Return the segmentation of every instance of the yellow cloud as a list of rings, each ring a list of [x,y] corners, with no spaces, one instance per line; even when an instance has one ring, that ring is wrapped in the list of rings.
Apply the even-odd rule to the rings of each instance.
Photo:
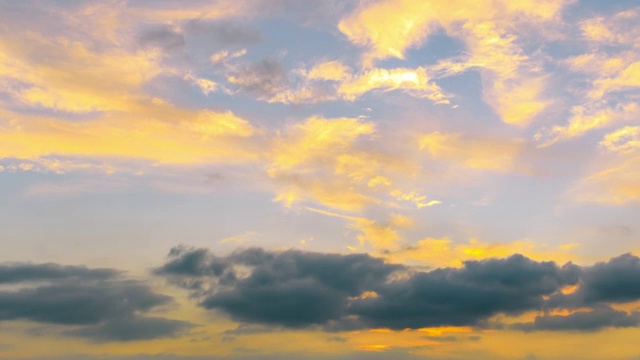
[[[605,19],[601,17],[589,19],[580,23],[580,27],[584,36],[589,40],[593,41],[602,42],[608,42],[615,41],[616,37],[615,35],[605,23]]]
[[[322,62],[316,65],[306,74],[307,78],[314,80],[327,80],[334,81],[345,80],[351,76],[351,69],[338,61],[325,61],[327,62]]]
[[[1,110],[0,114],[12,120],[0,127],[0,141],[3,145],[0,151],[0,158],[35,159],[49,155],[81,157],[140,159],[161,163],[192,164],[211,161],[224,162],[248,161],[257,157],[247,142],[242,140],[251,137],[254,130],[246,120],[237,117],[230,112],[216,113],[205,110],[199,111],[186,110],[160,105],[149,105],[143,112],[126,114],[108,114],[97,120],[74,122],[43,117],[25,116]],[[155,112],[174,117],[157,119],[150,116]]]
[[[611,76],[621,71],[629,65],[630,61],[635,55],[631,53],[625,53],[618,56],[614,56],[604,53],[588,53],[566,59],[564,62],[572,71],[577,72],[590,73],[599,76]]]
[[[151,51],[144,51],[129,53],[121,49],[110,50],[102,53],[93,52],[84,44],[61,38],[53,41],[34,34],[18,41],[10,42],[0,39],[0,50],[7,55],[0,57],[0,77],[11,83],[27,84],[9,92],[18,100],[26,105],[73,112],[108,111],[129,111],[138,99],[141,85],[161,72],[158,63],[158,53]],[[44,62],[39,54],[47,54]]]
[[[582,21],[579,25],[585,39],[598,45],[603,44],[623,44],[637,47],[640,43],[637,36],[640,35],[640,28],[637,27],[638,20],[640,17],[640,11],[637,9],[626,10],[607,16],[599,16]]]
[[[549,247],[530,241],[525,240],[508,243],[488,243],[473,239],[463,243],[454,243],[451,239],[445,238],[436,239],[432,238],[426,238],[407,248],[389,253],[388,260],[392,262],[416,262],[436,267],[461,266],[464,261],[507,257],[519,253],[538,261],[547,261],[551,260],[563,263],[576,260],[576,255],[571,252],[578,244],[567,244],[556,247]]]
[[[274,140],[269,156],[270,164],[267,173],[281,185],[276,200],[290,207],[293,203],[307,200],[316,201],[323,205],[338,209],[351,211],[361,209],[365,204],[379,202],[375,198],[362,191],[355,185],[364,181],[369,175],[363,160],[367,155],[354,151],[353,147],[359,138],[374,134],[375,126],[371,123],[351,118],[326,119],[319,117],[312,117],[303,122],[292,126]]]
[[[327,119],[319,117],[311,117],[303,123],[294,125],[285,136],[277,139],[274,145],[272,153],[272,169],[284,170],[313,161],[325,158],[330,158],[348,150],[356,139],[363,135],[370,135],[375,131],[375,127],[372,123],[364,122],[358,119],[349,118]]]
[[[371,90],[382,89],[386,91],[397,90],[403,90],[408,92],[414,96],[427,98],[431,100],[435,103],[449,103],[445,95],[438,85],[432,82],[425,68],[419,67],[416,69],[409,69],[403,68],[387,69],[375,68],[367,70],[342,83],[338,89],[338,93],[346,99],[352,101]]]
[[[414,220],[407,216],[399,214],[391,214],[386,221],[379,221],[363,217],[355,216],[351,216],[315,208],[307,207],[307,210],[327,216],[341,218],[347,220],[349,227],[360,232],[355,236],[359,243],[360,247],[370,246],[375,249],[380,250],[384,250],[396,248],[401,237],[398,231],[404,229],[411,228],[414,224]],[[356,250],[352,246],[347,248]]]
[[[600,142],[600,146],[602,146],[613,152],[623,153],[629,153],[633,151],[640,150],[640,126],[627,126],[606,135],[604,139]]]
[[[640,156],[634,154],[612,164],[608,163],[606,168],[598,170],[593,174],[580,181],[576,187],[572,190],[573,195],[576,200],[583,202],[592,202],[613,205],[622,205],[640,201]]]
[[[618,122],[634,119],[640,114],[640,107],[635,103],[628,103],[624,104],[617,104],[615,107],[595,108],[584,106],[577,106],[572,108],[573,115],[568,124],[564,126],[555,125],[546,135],[544,131],[539,131],[535,136],[536,140],[541,141],[541,146],[548,146],[558,141],[580,136],[592,130],[606,127]]]
[[[184,78],[188,80],[192,81],[193,84],[200,88],[202,92],[206,95],[210,93],[214,92],[218,89],[218,85],[214,82],[210,80],[202,78],[195,77],[191,74],[187,74]]]
[[[446,60],[433,67],[438,74],[446,76],[476,67],[482,71],[485,101],[493,107],[507,124],[525,125],[550,104],[544,97],[545,77],[540,74],[537,65],[527,64],[529,60],[515,43],[514,27],[521,23],[533,23],[543,21],[557,20],[559,12],[568,1],[493,1],[491,5],[469,0],[440,1],[383,0],[364,4],[340,21],[339,28],[353,43],[370,49],[364,58],[365,66],[370,67],[374,60],[391,57],[402,58],[407,49],[418,46],[438,27],[444,28],[448,35],[462,39],[466,43],[468,57],[461,62]]]
[[[521,142],[517,140],[502,140],[488,139],[466,138],[458,134],[451,134],[434,132],[423,136],[420,140],[420,149],[427,150],[433,158],[456,162],[471,169],[481,169],[503,171],[508,171],[514,169],[514,160],[521,150],[522,146]]]
[[[636,88],[640,87],[640,61],[636,61],[628,66],[618,74],[616,76],[609,78],[604,78],[594,81],[594,89],[590,94],[590,98],[597,99],[608,93],[618,91]]]
[[[484,92],[484,98],[487,103],[491,105],[505,123],[515,125],[526,125],[538,114],[550,104],[550,101],[541,98],[545,85],[544,78],[529,78],[525,77],[514,81],[500,80],[496,79],[492,86]]]

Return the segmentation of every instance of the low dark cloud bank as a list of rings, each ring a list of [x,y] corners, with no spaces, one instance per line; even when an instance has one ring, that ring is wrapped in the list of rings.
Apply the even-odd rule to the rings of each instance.
[[[362,254],[345,255],[305,252],[294,250],[275,252],[255,248],[238,251],[227,256],[218,256],[205,249],[178,247],[172,249],[166,264],[155,270],[156,274],[165,276],[172,282],[189,290],[203,308],[219,310],[240,323],[292,328],[319,326],[329,331],[359,328],[381,327],[395,329],[410,329],[439,326],[507,326],[489,322],[497,314],[516,315],[536,310],[541,314],[531,323],[510,325],[511,328],[527,331],[544,330],[593,331],[608,327],[627,327],[640,325],[638,313],[615,310],[611,306],[640,300],[640,259],[629,253],[592,266],[580,266],[570,263],[559,265],[553,262],[538,262],[517,254],[507,258],[465,262],[461,268],[442,268],[426,272],[395,264],[388,264],[381,259]],[[579,310],[568,315],[556,315],[555,310]],[[567,287],[577,287],[573,293],[566,292]]]
[[[63,325],[62,334],[86,338],[96,341],[125,341],[169,337],[189,328],[190,324],[185,322],[156,317],[147,317],[144,313],[172,302],[170,297],[156,293],[143,283],[123,278],[121,273],[112,269],[92,269],[84,267],[47,264],[13,263],[15,264],[0,264],[0,321],[25,320],[48,324]]]

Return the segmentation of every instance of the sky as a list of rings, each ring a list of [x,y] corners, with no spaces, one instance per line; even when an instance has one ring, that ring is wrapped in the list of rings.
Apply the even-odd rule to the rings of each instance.
[[[640,359],[640,225],[640,6],[634,0],[423,0],[233,0],[0,1],[0,359],[90,360],[447,359]]]

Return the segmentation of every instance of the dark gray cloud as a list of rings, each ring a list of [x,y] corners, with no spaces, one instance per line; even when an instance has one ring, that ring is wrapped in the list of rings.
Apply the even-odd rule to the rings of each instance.
[[[57,324],[96,324],[109,319],[129,316],[138,311],[147,311],[154,307],[167,304],[171,301],[169,297],[155,293],[145,286],[134,282],[117,281],[94,283],[70,283],[40,286],[12,291],[0,291],[0,320],[26,319],[41,322]]]
[[[66,332],[68,335],[87,338],[96,342],[125,341],[144,340],[171,337],[192,327],[188,322],[155,317],[145,317],[133,315],[131,316],[112,319],[102,322],[98,326],[84,327]]]
[[[143,46],[153,46],[161,48],[167,51],[175,50],[181,48],[185,45],[185,39],[184,35],[168,25],[156,25],[148,28],[141,32],[139,36],[139,43]]]
[[[144,313],[172,302],[172,298],[155,292],[142,282],[124,279],[121,272],[111,269],[93,269],[75,266],[64,266],[56,264],[1,264],[0,269],[0,284],[12,285],[0,291],[0,321],[25,320],[46,324],[61,325],[63,334],[90,338],[97,341],[113,341],[137,340],[171,336],[190,327],[189,323],[161,318],[145,317]]]
[[[566,285],[575,284],[578,280],[578,268],[570,264],[560,267],[551,262],[535,262],[518,254],[508,258],[466,262],[462,268],[445,268],[423,273],[418,273],[405,280],[393,282],[381,288],[378,292],[379,296],[358,300],[350,304],[349,313],[357,315],[369,326],[378,327],[387,327],[397,329],[452,325],[456,326],[474,325],[499,313],[513,315],[540,308],[543,304],[543,297],[553,294]]]
[[[183,248],[172,249],[168,263],[156,272],[160,274],[171,275],[174,279],[192,289],[197,287],[204,291],[200,305],[206,308],[222,310],[236,320],[244,322],[297,327],[324,324],[331,320],[336,321],[344,317],[349,297],[361,295],[365,290],[376,288],[401,266],[385,264],[382,260],[365,255],[347,255],[308,253],[298,251],[270,252],[255,248],[238,252],[223,258],[217,257],[202,249]],[[249,268],[250,274],[242,275]],[[202,288],[206,284],[208,291]]]
[[[257,44],[262,40],[262,35],[257,29],[238,22],[226,21],[217,21],[194,19],[180,25],[172,26],[164,24],[157,24],[147,25],[139,29],[138,42],[143,47],[150,46],[157,47],[169,52],[181,49],[188,45],[191,50],[205,51],[210,54],[224,48],[235,47],[244,47]]]
[[[269,98],[275,95],[288,86],[289,80],[285,69],[279,58],[269,57],[258,62],[246,64],[242,66],[228,75],[227,79],[229,83],[235,85],[238,90],[255,95],[262,98]]]
[[[626,254],[611,259],[607,262],[596,264],[586,270],[583,276],[580,290],[577,294],[583,297],[586,304],[605,302],[612,302],[619,303],[633,301],[640,299],[640,258],[630,254]]]
[[[614,310],[606,306],[607,303],[640,300],[640,293],[626,286],[635,286],[640,279],[638,268],[639,259],[631,255],[624,255],[590,267],[581,267],[570,263],[560,266],[552,262],[537,262],[517,254],[507,258],[465,262],[461,268],[446,268],[424,271],[386,263],[382,260],[365,255],[324,254],[298,251],[275,252],[254,248],[236,252],[226,256],[217,256],[205,249],[178,247],[172,250],[165,265],[157,269],[156,273],[167,276],[175,283],[189,289],[202,307],[218,310],[245,324],[294,328],[318,325],[328,331],[341,331],[360,328],[379,327],[398,329],[444,326],[489,326],[491,319],[498,314],[515,315],[538,310],[542,313],[534,322],[515,326],[521,330],[575,330],[590,331],[608,327],[638,326],[638,315]],[[543,311],[558,307],[559,302],[571,310],[592,306],[592,311],[572,313],[566,316],[553,316]],[[580,289],[573,294],[563,295],[561,290],[578,284]]]
[[[96,280],[112,278],[120,272],[110,269],[91,269],[80,266],[66,266],[50,263],[42,264],[20,263],[12,263],[10,264],[0,264],[0,284],[8,284],[29,281],[37,281],[61,279]]]
[[[622,303],[640,300],[640,258],[630,254],[626,254],[613,258],[606,262],[597,263],[592,266],[583,268],[581,277],[580,286],[576,292],[569,294],[556,294],[546,304],[547,308],[557,308],[590,307],[610,303]]]
[[[640,313],[636,312],[630,313],[623,311],[617,311],[609,307],[603,307],[584,312],[576,312],[569,315],[549,315],[537,316],[533,323],[514,324],[513,328],[526,331],[579,331],[583,332],[596,331],[605,328],[611,327],[615,328],[626,327],[635,327],[640,326]]]
[[[262,35],[257,29],[242,23],[225,20],[226,21],[214,21],[198,19],[194,19],[186,23],[184,27],[184,31],[191,36],[198,36],[203,37],[210,42],[212,42],[219,46],[245,46],[257,44],[262,40]]]

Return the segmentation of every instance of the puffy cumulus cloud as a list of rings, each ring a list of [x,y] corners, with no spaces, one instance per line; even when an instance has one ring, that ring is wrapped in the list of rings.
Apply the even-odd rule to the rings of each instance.
[[[112,269],[93,269],[77,266],[65,266],[52,263],[43,264],[21,263],[0,264],[0,285],[12,285],[0,288],[0,321],[11,321],[26,320],[38,323],[57,325],[62,334],[87,338],[94,341],[127,341],[173,337],[193,326],[187,322],[159,317],[151,317],[147,314],[154,309],[172,303],[172,298],[155,292],[142,282],[124,279],[119,271]]]
[[[359,328],[416,329],[450,326],[489,326],[496,318],[517,319],[520,315],[539,312],[538,317],[527,323],[500,324],[521,330],[570,330],[591,331],[609,327],[639,326],[637,314],[612,309],[619,304],[639,301],[640,258],[629,254],[590,266],[578,266],[570,263],[560,266],[553,262],[532,260],[522,255],[466,261],[458,268],[447,267],[425,270],[385,262],[381,259],[362,254],[340,255],[289,250],[277,252],[254,248],[240,250],[225,256],[218,256],[205,249],[182,247],[173,248],[166,263],[154,271],[191,292],[201,307],[225,313],[243,324],[254,324],[290,328],[318,326],[330,331]]]
[[[640,258],[631,254],[625,254],[603,262],[597,263],[590,267],[583,269],[580,286],[577,290],[568,294],[560,293],[551,297],[548,304],[550,308],[556,307],[561,308],[565,307],[594,306],[634,302],[640,299]]]
[[[433,132],[420,137],[419,148],[425,150],[434,158],[460,164],[461,166],[473,169],[481,169],[503,171],[509,171],[515,168],[514,162],[518,155],[523,150],[523,142],[516,139],[507,139],[503,140],[466,137],[459,134],[449,133]]]
[[[350,304],[349,311],[358,316],[368,326],[398,329],[440,326],[451,326],[476,325],[498,313],[514,315],[538,308],[544,304],[544,297],[553,294],[565,285],[574,284],[578,281],[578,268],[570,263],[561,268],[551,262],[535,262],[518,254],[504,259],[492,259],[481,261],[468,261],[459,269],[445,268],[415,274],[409,278],[392,282],[377,291],[378,296],[361,299]]]
[[[206,308],[223,310],[238,321],[295,327],[324,324],[329,321],[338,320],[345,316],[345,309],[349,297],[358,296],[368,289],[375,288],[395,271],[402,269],[400,265],[392,265],[364,254],[345,255],[312,253],[291,250],[277,253],[256,248],[240,251],[224,257],[218,257],[206,250],[181,247],[172,249],[167,263],[155,271],[159,274],[169,276],[179,283],[195,289],[202,297],[200,305]]]
[[[609,327],[635,327],[640,326],[640,313],[632,311],[617,310],[612,307],[614,305],[637,302],[640,297],[639,285],[640,281],[640,258],[631,254],[625,254],[603,262],[597,263],[592,266],[581,268],[580,282],[579,286],[571,291],[562,292],[552,295],[545,304],[544,314],[537,316],[532,323],[518,323],[512,326],[525,331],[542,330],[557,330],[594,331]],[[557,315],[555,310],[568,310],[568,314]]]

